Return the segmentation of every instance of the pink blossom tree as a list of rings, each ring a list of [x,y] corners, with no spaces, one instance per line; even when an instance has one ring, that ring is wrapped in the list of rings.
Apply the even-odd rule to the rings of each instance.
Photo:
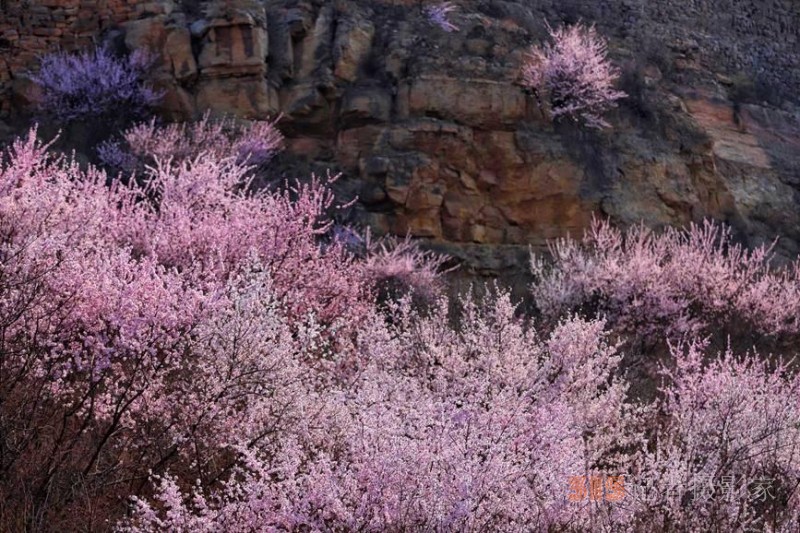
[[[523,83],[535,91],[541,103],[546,103],[553,120],[568,120],[581,123],[593,128],[604,128],[610,126],[601,116],[616,105],[616,101],[626,96],[624,92],[613,89],[620,72],[609,61],[606,41],[593,28],[577,24],[572,26],[563,26],[554,30],[548,26],[551,42],[538,46],[533,46],[522,71]]]
[[[373,315],[374,287],[363,260],[350,255],[340,243],[322,245],[333,224],[326,216],[334,197],[322,179],[282,192],[247,192],[248,168],[236,158],[200,152],[194,160],[149,167],[145,188],[116,181],[109,187],[105,173],[49,155],[32,130],[28,138],[15,141],[0,168],[0,399],[0,473],[7,482],[0,487],[0,522],[2,529],[56,527],[67,529],[107,527],[107,518],[119,513],[125,497],[144,491],[148,474],[169,470],[184,479],[198,479],[211,484],[231,469],[233,446],[273,446],[275,434],[290,439],[289,426],[301,430],[307,413],[322,409],[319,390],[359,369],[359,352],[352,337]]]
[[[538,306],[546,316],[557,317],[566,312],[591,306],[605,315],[615,329],[648,337],[664,334],[670,337],[707,332],[711,324],[746,323],[762,334],[774,336],[791,336],[800,332],[800,264],[796,262],[784,268],[770,268],[770,247],[761,247],[751,251],[732,241],[730,229],[711,222],[691,226],[685,230],[672,228],[656,233],[642,226],[633,227],[624,234],[606,222],[595,220],[580,242],[569,238],[556,241],[551,246],[552,264],[537,256],[532,257],[532,268],[539,281],[532,288]]]
[[[199,121],[192,123],[181,123],[158,125],[155,120],[133,126],[121,134],[121,139],[103,142],[98,148],[98,154],[103,163],[115,171],[130,172],[144,172],[146,166],[159,162],[176,164],[197,159],[201,154],[210,155],[217,159],[232,158],[238,163],[261,168],[283,149],[283,137],[276,125],[277,121],[262,121],[238,122],[229,118],[213,120],[207,112]]]
[[[730,351],[710,358],[701,342],[672,348],[675,364],[664,371],[667,381],[660,409],[665,423],[655,428],[652,447],[644,456],[635,476],[641,486],[632,488],[630,501],[640,524],[663,529],[702,529],[791,531],[800,517],[800,380],[795,370],[781,362],[771,365],[761,356],[754,354],[743,357],[733,355]]]
[[[236,154],[199,150],[195,156],[144,165],[145,180],[110,180],[104,172],[50,155],[33,132],[13,144],[0,163],[0,478],[0,529],[163,531],[341,530],[562,531],[716,528],[791,531],[800,516],[800,382],[795,365],[756,356],[717,355],[700,341],[674,345],[664,362],[659,393],[648,405],[633,399],[622,347],[628,334],[703,333],[713,320],[740,315],[766,334],[795,331],[791,317],[797,270],[773,271],[766,266],[767,250],[744,251],[714,224],[655,235],[639,227],[626,235],[598,222],[582,243],[568,240],[554,244],[555,265],[533,262],[540,281],[534,292],[546,320],[525,317],[507,292],[491,286],[486,296],[446,297],[436,276],[442,259],[415,249],[409,241],[375,242],[334,224],[329,214],[337,205],[325,180],[315,179],[285,191],[248,190],[251,167]],[[606,315],[605,319],[574,314],[589,299]],[[427,306],[414,305],[421,292]]]

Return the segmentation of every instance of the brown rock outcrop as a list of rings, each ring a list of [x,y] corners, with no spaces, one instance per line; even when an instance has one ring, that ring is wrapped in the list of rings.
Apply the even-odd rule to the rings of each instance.
[[[792,255],[800,249],[800,113],[785,97],[766,104],[756,95],[745,96],[730,73],[756,73],[777,88],[800,84],[797,40],[791,42],[782,28],[799,28],[800,18],[788,0],[769,0],[777,20],[765,15],[744,26],[735,16],[740,0],[713,26],[704,22],[721,0],[704,0],[680,7],[674,2],[649,2],[632,11],[628,1],[594,2],[548,0],[533,6],[523,1],[464,2],[456,17],[460,32],[446,33],[427,21],[418,7],[383,1],[235,0],[174,4],[166,2],[97,3],[96,25],[79,33],[86,38],[98,29],[122,24],[128,49],[147,47],[161,56],[153,80],[165,91],[164,112],[174,119],[191,119],[206,110],[256,119],[283,113],[282,126],[288,137],[286,167],[329,167],[344,172],[343,188],[361,198],[352,216],[378,231],[409,232],[456,256],[484,274],[524,269],[528,245],[541,246],[549,239],[582,232],[596,213],[622,224],[681,225],[710,216],[733,224],[741,238],[754,245],[781,234],[780,252]],[[623,88],[631,95],[611,118],[613,129],[597,133],[549,123],[540,113],[536,100],[517,83],[527,46],[543,38],[543,21],[576,16],[595,23],[611,38],[614,58],[624,68]],[[33,39],[48,44],[33,48],[38,51],[65,40],[88,2],[65,0],[38,11],[35,27],[50,26],[56,33],[27,32],[23,23],[0,24],[0,40],[16,52],[0,57],[0,88],[11,83],[21,63],[34,61],[19,51]],[[738,42],[749,43],[746,52],[735,47]],[[769,68],[756,61],[770,57]]]

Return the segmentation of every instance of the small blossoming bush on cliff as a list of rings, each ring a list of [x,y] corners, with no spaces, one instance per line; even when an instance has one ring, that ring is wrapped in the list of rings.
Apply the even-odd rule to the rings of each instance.
[[[614,89],[614,84],[620,74],[607,58],[607,43],[593,28],[578,24],[556,29],[549,28],[551,42],[532,48],[527,61],[523,68],[523,83],[535,90],[542,103],[547,104],[552,120],[567,120],[577,122],[593,128],[605,128],[609,125],[601,116],[616,105],[616,101],[625,97],[625,93]]]
[[[138,50],[126,58],[118,58],[105,46],[74,54],[59,52],[46,55],[41,59],[40,70],[30,77],[39,87],[42,96],[36,105],[40,114],[60,124],[65,124],[74,121],[125,114],[135,118],[144,116],[160,99],[161,95],[144,81],[144,76],[152,63],[152,57],[146,52]]]
[[[457,6],[452,2],[446,1],[429,5],[424,8],[424,13],[430,22],[448,33],[458,31],[458,27],[450,21],[450,15],[457,10]]]

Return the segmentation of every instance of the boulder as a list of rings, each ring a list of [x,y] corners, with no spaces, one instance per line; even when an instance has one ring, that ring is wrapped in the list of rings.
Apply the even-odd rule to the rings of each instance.
[[[217,77],[251,75],[265,75],[267,70],[266,60],[268,52],[268,37],[267,30],[254,24],[248,19],[244,18],[234,21],[230,21],[226,19],[219,19],[211,21],[203,39],[198,61],[202,76],[207,77]]]
[[[167,39],[167,15],[161,15],[143,19],[130,21],[124,25],[125,35],[125,45],[129,51],[138,50],[146,50],[151,52],[160,54],[163,50]]]
[[[341,119],[346,122],[368,120],[378,122],[386,122],[390,119],[392,103],[391,94],[385,89],[381,87],[351,87],[344,95],[340,112]]]
[[[312,28],[308,31],[303,30],[299,35],[303,35],[294,47],[293,69],[295,81],[308,83],[309,79],[323,77],[331,71],[331,43],[333,39],[334,15],[333,7],[330,3],[321,8]]]
[[[488,80],[426,75],[406,81],[401,87],[398,97],[401,115],[412,116],[433,116],[476,127],[488,128],[513,124],[526,119],[528,105],[527,98],[522,89],[507,82]]]
[[[355,80],[359,70],[369,54],[375,30],[374,26],[370,21],[360,17],[352,16],[339,20],[333,45],[334,75],[339,78],[351,82]]]
[[[180,82],[190,80],[196,77],[198,73],[198,67],[192,50],[191,37],[190,31],[186,27],[180,26],[169,28],[164,47],[164,52],[170,64],[173,77]]]
[[[252,76],[241,78],[201,78],[196,91],[197,106],[199,113],[208,110],[218,114],[228,114],[250,119],[265,119],[274,114],[278,109],[276,98],[271,94],[265,79],[259,76]]]

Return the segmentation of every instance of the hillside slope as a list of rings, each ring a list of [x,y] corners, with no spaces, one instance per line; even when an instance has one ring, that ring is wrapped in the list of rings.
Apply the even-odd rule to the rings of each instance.
[[[790,0],[609,1],[464,1],[451,19],[460,30],[449,33],[430,23],[418,2],[355,1],[239,0],[200,2],[135,2],[51,0],[27,8],[18,0],[6,0],[0,26],[0,105],[11,124],[23,114],[30,85],[25,76],[37,53],[61,45],[75,49],[102,35],[129,49],[149,47],[162,55],[153,80],[167,91],[162,110],[166,117],[182,120],[196,117],[206,110],[253,119],[283,113],[281,126],[290,141],[281,168],[294,174],[328,168],[345,173],[345,193],[361,198],[351,218],[380,232],[407,233],[429,239],[479,272],[500,274],[524,268],[527,247],[586,228],[594,214],[606,215],[618,224],[683,225],[709,216],[730,223],[743,241],[754,245],[780,236],[779,253],[793,256],[800,248],[800,116],[796,103],[800,72],[800,9]],[[519,70],[528,48],[546,37],[546,25],[580,20],[592,23],[609,39],[613,58],[622,71],[621,88],[630,95],[610,119],[613,128],[600,132],[552,126],[519,82]]]

